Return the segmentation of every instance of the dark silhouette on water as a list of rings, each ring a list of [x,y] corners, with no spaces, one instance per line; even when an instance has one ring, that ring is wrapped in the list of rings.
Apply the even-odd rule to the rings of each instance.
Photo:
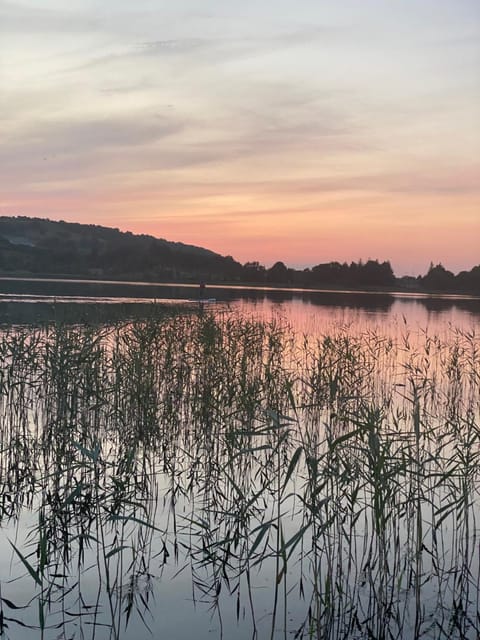
[[[416,278],[396,278],[389,261],[371,260],[347,263],[333,262],[318,264],[302,270],[292,269],[279,260],[268,269],[256,260],[242,265],[230,256],[223,256],[203,248],[113,229],[94,225],[50,221],[45,219],[2,216],[0,220],[0,275],[9,276],[15,275],[51,277],[81,277],[100,280],[108,279],[153,282],[181,282],[200,283],[199,298],[205,298],[205,283],[223,283],[342,290],[346,289],[388,291],[395,289],[421,292],[462,293],[480,295],[480,265],[455,275],[440,264],[431,266],[427,274]]]

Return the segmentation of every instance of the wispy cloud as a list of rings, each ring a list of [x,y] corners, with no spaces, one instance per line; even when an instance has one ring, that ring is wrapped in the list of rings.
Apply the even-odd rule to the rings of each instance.
[[[98,28],[98,21],[93,13],[85,11],[79,11],[64,9],[53,9],[46,7],[37,7],[21,3],[0,0],[0,33],[11,35],[17,33],[23,34],[28,33],[55,34],[67,32],[80,33]]]
[[[127,169],[129,154],[135,155],[135,150],[154,145],[181,131],[185,124],[175,118],[143,116],[137,113],[135,117],[114,117],[73,122],[48,120],[26,127],[21,133],[17,132],[8,139],[4,139],[0,152],[0,162],[4,176],[19,180],[34,182],[40,180],[82,178],[89,174],[96,174],[100,168],[108,174],[114,167]]]
[[[155,58],[170,60],[176,58],[182,60],[189,58],[193,73],[197,73],[198,69],[213,63],[221,65],[233,61],[279,51],[285,52],[288,48],[308,47],[314,44],[324,44],[341,36],[347,38],[349,31],[335,27],[305,26],[292,31],[282,31],[270,35],[254,36],[246,34],[240,37],[231,37],[219,35],[207,37],[191,36],[158,39],[150,41],[123,43],[110,52],[98,55],[92,55],[79,65],[65,68],[67,73],[116,64],[122,64],[129,60]]]
[[[402,0],[335,3],[303,2],[301,9],[287,0],[229,3],[213,0],[200,10],[197,0],[166,4],[148,0],[111,0],[84,2],[0,0],[0,72],[1,76],[0,127],[1,198],[10,210],[40,215],[103,216],[105,222],[121,219],[125,228],[139,220],[154,233],[156,221],[176,233],[191,233],[199,243],[206,227],[205,245],[216,232],[219,244],[229,233],[245,246],[275,222],[279,237],[291,236],[314,246],[328,225],[339,227],[329,242],[352,233],[353,225],[364,223],[363,243],[385,235],[388,224],[410,226],[434,220],[447,236],[455,224],[464,230],[465,242],[472,236],[475,205],[479,196],[478,49],[475,37],[480,27],[477,1],[445,0],[440,12],[437,0],[425,0],[406,11]]]

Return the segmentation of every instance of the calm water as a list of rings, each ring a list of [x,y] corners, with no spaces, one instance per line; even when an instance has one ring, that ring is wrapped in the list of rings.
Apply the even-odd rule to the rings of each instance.
[[[342,292],[321,291],[208,286],[204,296],[212,300],[203,307],[218,310],[237,310],[241,313],[261,317],[269,317],[273,314],[282,315],[299,330],[315,330],[332,322],[352,322],[374,326],[403,322],[415,327],[433,328],[451,323],[459,327],[475,326],[480,321],[480,297],[464,296],[443,296],[416,294]],[[198,285],[160,284],[120,282],[97,282],[85,281],[0,278],[0,323],[32,323],[57,319],[74,322],[97,317],[103,318],[138,317],[150,312],[152,304],[184,306],[188,308],[195,307],[199,296]]]
[[[0,280],[1,422],[0,594],[5,638],[171,638],[175,640],[218,638],[475,638],[479,635],[480,534],[480,307],[479,300],[374,294],[209,288],[207,294],[216,301],[198,305],[197,287],[69,282],[44,282]],[[152,299],[172,309],[173,316],[150,322],[158,310]]]

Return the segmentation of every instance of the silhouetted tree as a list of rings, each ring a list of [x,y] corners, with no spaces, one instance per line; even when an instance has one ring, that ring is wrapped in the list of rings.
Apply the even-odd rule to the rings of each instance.
[[[283,262],[277,261],[271,268],[266,271],[266,278],[267,282],[271,283],[280,284],[289,284],[289,270]]]
[[[422,286],[430,290],[448,291],[454,289],[455,283],[455,277],[453,273],[445,269],[445,267],[440,263],[435,266],[431,264],[428,272],[421,280]]]
[[[153,280],[170,279],[174,280],[244,282],[261,285],[267,283],[323,288],[389,288],[397,282],[389,262],[373,260],[344,263],[337,262],[321,263],[309,269],[295,270],[278,261],[268,270],[257,261],[249,262],[242,266],[230,256],[224,257],[206,249],[145,235],[137,235],[101,226],[62,222],[24,217],[0,216],[0,266],[2,273],[18,273],[58,275],[64,274],[109,277],[121,279]],[[463,271],[456,276],[441,265],[431,265],[427,275],[408,280],[408,288],[441,291],[456,291],[480,294],[480,264],[469,271]]]
[[[257,283],[264,283],[266,270],[264,266],[257,261],[245,263],[243,267],[243,275],[246,282]]]

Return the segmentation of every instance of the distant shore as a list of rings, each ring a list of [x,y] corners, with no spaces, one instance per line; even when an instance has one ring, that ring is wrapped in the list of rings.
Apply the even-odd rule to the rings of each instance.
[[[203,282],[208,286],[232,286],[244,288],[298,289],[316,291],[352,291],[409,293],[427,295],[480,295],[480,264],[455,274],[440,263],[431,262],[426,274],[415,276],[397,276],[388,260],[369,259],[347,262],[331,261],[318,263],[302,269],[293,268],[279,260],[269,267],[258,261],[250,261],[242,264],[230,256],[225,256],[204,248],[145,235],[138,235],[113,228],[21,216],[0,216],[0,276],[14,278],[56,279],[137,283],[143,284],[168,283],[198,285]]]
[[[427,289],[421,286],[413,287],[409,282],[409,286],[395,285],[391,287],[356,286],[352,284],[340,287],[327,284],[316,286],[299,286],[289,283],[276,283],[262,284],[243,281],[220,281],[205,282],[206,288],[224,288],[263,291],[277,291],[303,292],[348,293],[401,296],[476,299],[480,299],[480,294],[473,293],[468,291],[454,290],[444,291],[436,289]],[[200,281],[186,279],[175,281],[167,281],[137,280],[126,277],[94,278],[80,274],[30,274],[18,272],[14,273],[0,272],[0,283],[30,282],[53,283],[70,283],[98,285],[116,285],[153,287],[158,286],[184,287],[192,288],[199,287]],[[8,293],[16,293],[15,287],[10,287]],[[0,284],[0,294],[2,288]]]

